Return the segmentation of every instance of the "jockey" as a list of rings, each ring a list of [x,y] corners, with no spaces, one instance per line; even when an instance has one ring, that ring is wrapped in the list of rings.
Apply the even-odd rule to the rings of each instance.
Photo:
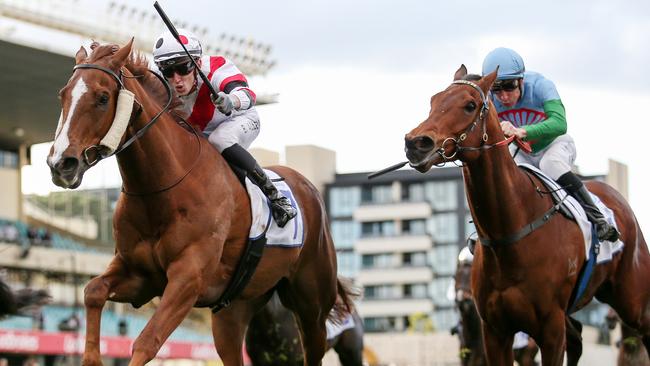
[[[516,153],[517,147],[511,144],[511,150],[517,163],[527,163],[539,168],[566,189],[584,208],[588,218],[596,227],[599,240],[616,241],[620,234],[606,219],[595,204],[582,182],[571,170],[576,157],[576,149],[573,139],[566,133],[567,127],[564,107],[553,82],[536,72],[526,71],[522,57],[513,50],[506,48],[496,48],[485,57],[482,67],[483,77],[498,68],[498,74],[491,90],[493,101],[501,121],[501,128],[507,137],[514,135],[531,143],[532,153],[528,154],[523,151]]]
[[[193,33],[183,29],[177,29],[181,40],[198,65],[211,82],[218,94],[216,98],[210,95],[208,87],[203,84],[203,80],[197,76],[197,71],[182,47],[169,31],[164,32],[157,40],[153,49],[154,61],[158,69],[175,90],[182,104],[177,109],[186,114],[190,123],[199,128],[230,165],[245,172],[249,179],[258,186],[270,201],[273,216],[279,227],[284,227],[288,221],[295,217],[297,212],[289,200],[279,192],[251,154],[246,150],[258,135],[260,128],[260,120],[255,106],[256,95],[249,87],[245,75],[229,60],[220,56],[203,56],[201,43]]]

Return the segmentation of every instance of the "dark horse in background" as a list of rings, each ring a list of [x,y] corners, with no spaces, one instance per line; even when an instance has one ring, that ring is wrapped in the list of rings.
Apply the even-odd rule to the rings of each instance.
[[[300,334],[293,313],[283,306],[278,296],[274,295],[264,307],[253,316],[246,335],[246,349],[253,366],[295,366],[302,365],[304,357],[300,345]],[[363,339],[364,334],[362,321],[355,309],[351,314],[354,321],[354,327],[347,329],[328,340],[328,349],[333,348],[337,353],[342,366],[363,366],[363,352],[364,348]]]
[[[102,362],[99,348],[101,312],[107,300],[141,306],[158,296],[160,302],[155,312],[134,342],[130,366],[141,366],[153,359],[165,341],[193,308],[214,306],[231,280],[248,240],[251,222],[250,201],[245,189],[221,155],[197,132],[180,123],[175,114],[165,112],[170,86],[148,70],[148,60],[131,52],[133,40],[124,46],[92,44],[90,55],[82,46],[75,56],[76,65],[68,82],[60,91],[62,110],[53,145],[48,160],[54,184],[66,188],[78,188],[85,172],[101,158],[113,153],[104,138],[117,135],[119,145],[136,136],[133,143],[116,155],[123,185],[114,215],[115,255],[104,273],[90,281],[85,288],[86,339],[83,366],[99,366]],[[225,366],[242,366],[245,330],[255,312],[265,304],[275,288],[283,304],[297,315],[306,365],[319,365],[326,349],[326,323],[338,294],[347,308],[352,306],[345,286],[337,281],[336,257],[324,205],[317,189],[297,172],[285,167],[272,167],[292,189],[302,211],[305,227],[303,247],[267,247],[247,287],[226,307],[212,315],[213,342]],[[118,95],[133,93],[136,100],[118,106]],[[123,133],[111,133],[119,125],[127,126]],[[124,109],[128,124],[122,124]]]
[[[17,315],[28,316],[27,310],[32,307],[42,306],[48,303],[51,298],[46,290],[35,290],[27,288],[16,291],[11,290],[9,286],[0,279],[0,319],[6,316]]]
[[[565,328],[572,294],[577,284],[580,267],[584,265],[586,257],[583,235],[578,225],[561,214],[554,214],[540,227],[511,244],[477,245],[472,271],[472,290],[481,319],[487,360],[489,365],[513,365],[512,343],[515,332],[523,331],[532,336],[540,347],[543,366],[558,366],[562,364],[566,345]],[[487,95],[496,77],[496,71],[475,82],[463,80],[468,71],[461,65],[451,85],[431,98],[429,114],[421,124],[405,136],[405,151],[411,166],[424,173],[435,164],[458,160],[462,162],[467,199],[479,237],[497,241],[519,232],[522,228],[538,219],[554,205],[550,196],[539,193],[538,188],[544,184],[517,167],[507,147],[508,141],[501,130],[499,118]],[[580,309],[594,297],[612,306],[626,323],[641,334],[646,349],[650,349],[650,274],[650,253],[631,208],[622,196],[606,184],[593,181],[586,184],[615,214],[624,247],[612,260],[595,266],[590,282],[574,310]]]
[[[616,325],[620,323],[621,329],[621,339],[616,342],[616,345],[619,349],[617,360],[617,366],[650,366],[650,359],[646,350],[643,346],[642,339],[638,332],[620,321],[618,316],[614,310],[610,309],[606,317],[606,322],[610,330],[615,329]]]

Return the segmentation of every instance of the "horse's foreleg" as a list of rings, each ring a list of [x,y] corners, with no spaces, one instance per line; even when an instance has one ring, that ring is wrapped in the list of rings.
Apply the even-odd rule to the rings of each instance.
[[[542,366],[561,366],[564,360],[564,354],[566,342],[566,331],[565,324],[566,314],[561,310],[557,310],[549,315],[545,321],[542,331],[542,339],[538,343],[540,347],[542,356]]]
[[[165,288],[159,305],[154,314],[133,344],[133,354],[129,366],[141,366],[153,359],[165,341],[180,324],[193,307],[198,298],[202,280],[200,266],[200,258],[191,258],[192,254],[188,253],[184,258],[171,263],[167,271],[168,282]]]
[[[247,327],[254,313],[253,306],[237,301],[235,301],[229,306],[212,315],[212,329],[215,346],[220,357],[224,365],[229,366],[243,366],[243,360],[242,347]]]
[[[83,356],[83,366],[97,366],[102,364],[101,362],[99,345],[100,341],[100,326],[102,309],[108,299],[118,302],[131,302],[144,303],[150,300],[154,295],[146,290],[143,285],[144,281],[139,277],[128,275],[123,263],[119,259],[114,258],[105,273],[91,280],[85,287],[84,303],[86,311],[86,333],[85,348]]]
[[[483,337],[485,348],[485,353],[488,366],[508,366],[513,365],[514,357],[512,347],[514,339],[514,335],[504,335],[497,332],[483,321],[482,322]]]

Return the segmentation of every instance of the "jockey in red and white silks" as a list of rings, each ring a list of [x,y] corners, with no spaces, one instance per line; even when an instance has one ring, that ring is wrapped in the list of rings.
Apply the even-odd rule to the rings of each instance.
[[[221,56],[203,56],[201,43],[193,33],[183,29],[178,29],[180,40],[196,63],[218,93],[217,97],[212,95],[195,68],[194,64],[181,45],[169,31],[165,32],[157,39],[153,49],[154,62],[157,68],[171,85],[182,103],[177,109],[185,114],[189,122],[201,131],[231,165],[244,172],[249,179],[260,188],[270,201],[273,216],[278,226],[282,227],[298,213],[290,201],[277,190],[262,168],[257,163],[251,154],[246,150],[258,135],[260,128],[260,120],[255,107],[256,95],[249,87],[247,79],[234,63]]]

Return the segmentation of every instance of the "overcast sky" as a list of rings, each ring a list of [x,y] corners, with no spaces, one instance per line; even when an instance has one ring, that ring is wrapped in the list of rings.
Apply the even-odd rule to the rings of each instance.
[[[501,46],[513,48],[523,56],[528,70],[538,71],[554,81],[566,107],[569,132],[576,141],[578,152],[577,164],[585,174],[606,173],[607,159],[612,158],[629,165],[631,203],[642,225],[650,231],[650,210],[645,207],[650,198],[645,189],[649,177],[644,147],[650,133],[650,46],[650,1],[547,1],[534,3],[521,1],[386,1],[382,0],[250,1],[160,1],[169,17],[208,27],[214,36],[224,32],[254,39],[273,46],[272,57],[277,63],[267,76],[250,78],[254,90],[280,93],[280,103],[259,108],[263,130],[253,146],[282,152],[285,145],[312,144],[336,150],[339,172],[371,171],[404,160],[403,135],[427,117],[429,97],[447,86],[459,65],[463,63],[473,72],[480,72],[483,56],[492,49]],[[86,175],[86,180],[115,183],[112,175],[97,168]],[[152,1],[136,1],[129,4],[145,9],[151,8]]]

